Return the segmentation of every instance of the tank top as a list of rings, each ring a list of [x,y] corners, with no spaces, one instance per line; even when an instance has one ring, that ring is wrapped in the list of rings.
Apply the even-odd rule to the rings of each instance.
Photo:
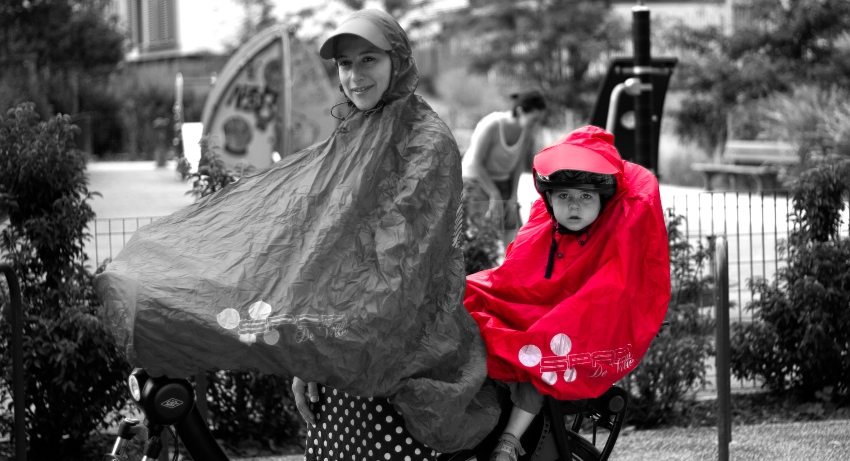
[[[495,112],[483,118],[478,125],[485,123],[492,123],[494,119],[498,126],[499,137],[498,142],[492,143],[489,150],[486,154],[483,165],[494,181],[502,181],[510,179],[510,176],[516,167],[521,157],[524,153],[524,149],[526,142],[527,130],[523,129],[518,139],[511,146],[506,142],[504,128],[504,122],[513,116],[510,112]]]

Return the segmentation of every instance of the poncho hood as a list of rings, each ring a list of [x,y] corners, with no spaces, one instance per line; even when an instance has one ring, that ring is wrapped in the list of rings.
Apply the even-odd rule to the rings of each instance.
[[[460,154],[452,134],[424,100],[413,93],[418,78],[406,36],[397,23],[382,12],[358,12],[377,23],[393,45],[393,82],[385,96],[386,106],[371,114],[354,109],[329,139],[294,154],[136,232],[119,255],[95,281],[106,321],[131,365],[145,368],[151,375],[187,376],[203,370],[250,370],[320,382],[356,396],[387,396],[404,418],[408,430],[421,441],[444,453],[473,446],[489,432],[498,418],[498,407],[491,394],[479,391],[486,376],[486,352],[475,323],[461,304],[464,284],[462,253],[454,242],[461,189]]]
[[[348,16],[345,21],[349,21],[357,19],[368,21],[378,28],[381,33],[387,38],[392,49],[388,52],[391,58],[392,66],[392,73],[389,85],[381,99],[384,104],[388,104],[413,94],[418,84],[418,72],[407,35],[395,19],[386,12],[375,9],[366,9],[357,11]],[[359,111],[353,104],[349,103],[349,107],[354,111]]]
[[[529,220],[520,230],[515,241],[508,247],[505,261],[500,267],[468,276],[464,304],[478,324],[488,351],[488,372],[491,377],[508,382],[532,382],[542,394],[565,400],[597,397],[633,369],[644,355],[665,317],[670,294],[670,279],[667,235],[656,178],[641,166],[621,160],[606,138],[592,129],[560,140],[553,145],[569,150],[576,146],[592,151],[616,167],[617,192],[583,236],[553,233],[554,221],[540,198],[533,204]],[[554,238],[557,245],[551,277],[546,280],[547,261]],[[539,156],[557,151],[544,149]]]

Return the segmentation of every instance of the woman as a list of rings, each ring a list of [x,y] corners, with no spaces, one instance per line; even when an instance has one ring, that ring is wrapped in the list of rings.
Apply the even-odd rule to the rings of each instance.
[[[461,252],[456,243],[461,190],[460,155],[450,131],[423,100],[414,94],[418,79],[408,39],[395,20],[384,12],[368,10],[353,13],[323,49],[322,56],[336,58],[342,90],[349,99],[344,118],[330,138],[297,152],[137,231],[121,253],[96,280],[107,322],[131,365],[144,368],[152,375],[187,376],[202,370],[252,370],[267,374],[293,376],[324,385],[327,392],[312,410],[304,406],[303,383],[295,379],[300,411],[308,417],[315,412],[317,427],[311,430],[312,457],[369,459],[392,457],[433,458],[433,451],[454,451],[476,443],[495,425],[498,411],[490,411],[480,389],[486,377],[486,351],[475,324],[461,303],[465,284]],[[340,425],[340,418],[361,418],[361,428]],[[364,398],[333,397],[333,390]]]
[[[505,246],[512,241],[521,223],[517,201],[517,185],[522,171],[529,170],[534,150],[534,129],[542,118],[546,107],[545,101],[538,91],[527,91],[510,95],[514,105],[511,111],[490,113],[479,121],[470,140],[470,145],[463,158],[462,169],[464,184],[464,206],[467,216],[479,229],[483,224],[482,220],[489,219],[504,229],[503,242]]]
[[[363,178],[368,182],[385,183],[393,177],[406,176],[405,170],[421,170],[424,175],[433,179],[432,188],[418,187],[402,190],[404,196],[415,197],[408,216],[392,216],[393,220],[404,219],[406,224],[402,231],[411,233],[401,238],[417,248],[418,256],[434,260],[450,269],[449,274],[423,273],[423,277],[445,277],[441,289],[449,290],[448,297],[441,293],[419,294],[413,297],[433,296],[438,303],[459,303],[463,280],[460,270],[460,255],[450,233],[443,235],[443,241],[431,248],[415,237],[417,222],[439,198],[438,189],[449,191],[452,213],[440,213],[439,219],[453,218],[449,224],[456,235],[460,182],[457,147],[448,129],[424,101],[413,93],[418,79],[407,37],[395,20],[386,13],[376,10],[362,10],[348,17],[324,43],[319,51],[322,58],[335,60],[342,90],[347,99],[348,111],[331,142],[347,143],[346,135],[356,147],[349,151],[353,155],[361,155],[370,150],[379,149],[396,170],[384,172],[388,177]],[[388,397],[376,388],[370,397],[360,397],[312,382],[308,384],[296,377],[292,387],[298,409],[308,424],[306,456],[308,460],[363,459],[434,460],[438,454],[436,449],[453,450],[470,446],[486,435],[496,418],[487,419],[487,423],[477,425],[469,420],[414,430],[408,428],[430,417],[424,412],[408,412],[403,416],[396,410],[403,410],[409,405],[396,394]],[[387,266],[386,272],[408,271],[406,259],[380,261]],[[407,189],[404,182],[397,185],[379,185],[375,194],[395,193],[394,188]],[[474,324],[459,319],[467,335],[475,335]],[[480,385],[484,377],[470,374],[469,385]],[[453,246],[453,251],[441,255],[436,246]],[[480,347],[478,338],[469,338],[473,352]],[[422,324],[432,323],[433,319],[421,318]],[[429,446],[428,441],[439,442],[440,447]],[[432,152],[430,146],[435,146],[443,152]],[[449,357],[465,352],[449,351]],[[451,411],[434,407],[434,412]],[[461,430],[466,424],[472,431]],[[382,213],[379,205],[374,213]]]

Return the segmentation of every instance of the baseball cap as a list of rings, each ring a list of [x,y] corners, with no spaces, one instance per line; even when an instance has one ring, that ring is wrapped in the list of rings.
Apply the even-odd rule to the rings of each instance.
[[[355,35],[365,39],[377,47],[386,51],[390,51],[392,47],[389,41],[376,25],[367,19],[362,17],[353,17],[342,22],[324,42],[320,48],[320,56],[324,59],[331,59],[334,57],[335,39],[341,35],[348,34]]]

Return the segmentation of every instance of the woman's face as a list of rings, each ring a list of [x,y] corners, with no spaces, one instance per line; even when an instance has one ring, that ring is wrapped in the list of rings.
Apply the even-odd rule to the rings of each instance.
[[[533,109],[528,111],[524,111],[521,107],[517,107],[517,114],[518,122],[522,128],[530,128],[536,125],[542,119],[544,111],[543,110]]]
[[[375,107],[389,86],[392,67],[391,56],[364,38],[354,35],[347,34],[337,37],[335,62],[337,66],[341,85],[345,94],[355,105],[359,109],[365,111]]]
[[[572,231],[580,231],[592,223],[598,216],[601,210],[601,200],[598,192],[586,191],[570,188],[549,191],[549,199],[552,206],[553,212],[558,223]]]

